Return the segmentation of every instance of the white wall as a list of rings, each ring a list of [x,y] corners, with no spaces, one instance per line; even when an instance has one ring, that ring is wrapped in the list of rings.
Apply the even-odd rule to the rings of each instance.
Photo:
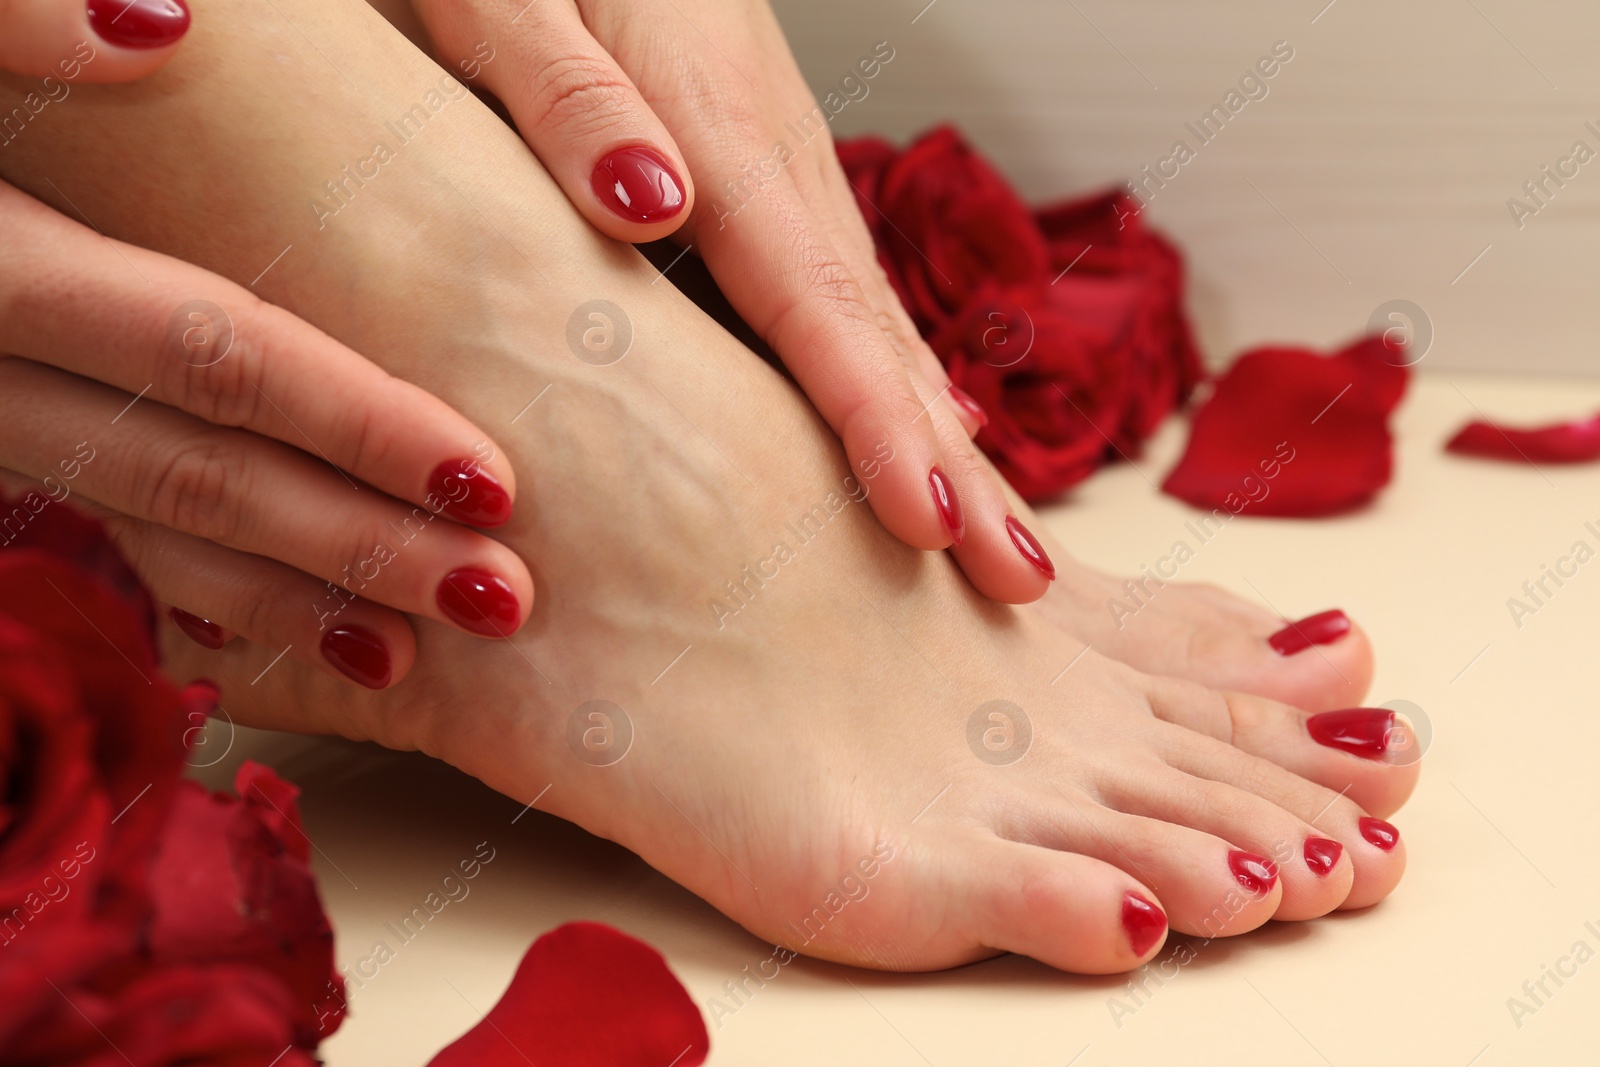
[[[1190,257],[1192,310],[1213,361],[1265,339],[1330,344],[1362,331],[1376,307],[1395,298],[1416,302],[1432,321],[1436,339],[1421,366],[1600,374],[1594,346],[1600,331],[1600,159],[1584,167],[1518,230],[1506,204],[1546,164],[1555,165],[1581,139],[1599,153],[1600,130],[1600,5],[1591,0],[1333,0],[1193,2],[1175,0],[938,0],[915,20],[927,0],[776,0],[811,86],[821,95],[879,40],[891,41],[897,56],[834,123],[838,133],[881,132],[899,141],[940,120],[956,121],[1032,201],[1085,191],[1131,176],[1170,153],[1175,139],[1199,142],[1183,125],[1207,111],[1280,39],[1290,43],[1296,55],[1208,146],[1151,200],[1148,217],[1177,238]],[[1488,253],[1452,284],[1487,245]]]

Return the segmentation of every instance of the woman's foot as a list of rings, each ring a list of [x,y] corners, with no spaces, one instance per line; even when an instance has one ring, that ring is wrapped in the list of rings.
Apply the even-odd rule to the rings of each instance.
[[[59,120],[57,139],[9,158],[8,174],[49,196],[48,172],[100,226],[250,282],[272,297],[497,432],[525,488],[501,537],[531,564],[540,594],[524,627],[505,642],[481,642],[420,619],[416,668],[392,691],[351,693],[340,682],[242,641],[210,653],[171,633],[174,670],[218,678],[235,719],[332,732],[437,754],[512,796],[621,842],[759,935],[812,955],[883,968],[935,968],[1010,950],[1084,973],[1126,970],[1159,951],[1166,927],[1212,937],[1376,902],[1397,884],[1405,848],[1385,822],[1413,788],[1418,768],[1389,762],[1397,728],[1380,715],[1320,721],[1271,701],[1143,675],[1086,649],[1035,608],[1007,608],[978,598],[944,555],[914,552],[889,537],[859,500],[880,471],[847,469],[836,442],[795,392],[657,278],[643,260],[589,232],[511,134],[470,98],[451,100],[330,218],[305,212],[303,179],[338,168],[439,76],[368,11],[297,0],[246,0],[229,13],[237,38],[194,41],[135,109],[89,96]],[[226,83],[183,84],[184,63],[223,64]],[[322,105],[309,114],[280,102],[312,97]],[[391,537],[352,530],[353,543]],[[122,532],[137,565],[138,535]]]

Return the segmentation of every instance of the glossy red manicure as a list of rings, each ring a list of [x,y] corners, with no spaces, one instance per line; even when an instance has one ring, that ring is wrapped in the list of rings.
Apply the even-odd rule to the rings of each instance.
[[[953,539],[954,546],[959,546],[963,542],[965,528],[963,512],[953,485],[942,471],[937,467],[932,467],[929,476],[929,486],[938,515]]]
[[[427,490],[442,501],[441,513],[466,524],[479,527],[499,526],[509,520],[512,512],[512,501],[507,490],[474,459],[461,459],[441,463],[428,479]]]
[[[515,631],[521,623],[520,605],[509,584],[489,571],[469,566],[449,573],[438,587],[436,601],[442,613],[461,628],[484,637],[504,637]]]
[[[1332,871],[1342,855],[1343,847],[1341,843],[1328,839],[1316,837],[1308,837],[1304,844],[1303,854],[1308,867],[1319,877],[1325,877]]]
[[[168,46],[182,38],[190,26],[191,15],[183,0],[87,0],[87,11],[90,24],[97,35],[112,45],[130,49],[153,49]]]
[[[1121,914],[1122,922],[1128,934],[1130,946],[1136,956],[1143,957],[1165,932],[1168,924],[1166,914],[1156,905],[1136,892],[1128,892],[1123,898]]]
[[[390,655],[382,640],[373,632],[357,626],[344,626],[329,631],[323,636],[320,646],[324,658],[345,676],[361,685],[371,689],[384,689],[391,681],[392,671]]]
[[[1356,708],[1317,713],[1306,720],[1307,729],[1314,740],[1320,744],[1371,759],[1381,759],[1386,753],[1395,721],[1395,712],[1385,709]]]
[[[666,159],[652,149],[642,146],[632,146],[613,151],[597,164],[591,176],[591,185],[597,197],[618,216],[635,223],[651,223],[671,219],[683,209],[686,199],[683,184]]]
[[[1362,817],[1358,822],[1358,828],[1364,839],[1382,851],[1392,851],[1398,842],[1400,834],[1397,828],[1388,822],[1373,817]]]
[[[1313,645],[1323,645],[1335,642],[1350,631],[1351,625],[1347,616],[1341,610],[1336,609],[1320,613],[1290,624],[1268,638],[1268,642],[1279,654],[1287,656],[1303,651]]]
[[[1234,876],[1241,886],[1254,895],[1259,896],[1267,894],[1277,882],[1278,874],[1276,866],[1266,858],[1239,850],[1232,850],[1228,856],[1228,865]]]
[[[1037,539],[1013,516],[1006,516],[1005,524],[1009,537],[1021,555],[1049,579],[1053,581],[1056,577],[1056,569]]]
[[[990,420],[985,410],[966,392],[952,383],[949,387],[949,394],[953,402],[978,423],[980,429],[987,426]]]
[[[213,650],[221,649],[226,642],[226,635],[221,627],[205,619],[174,607],[169,610],[169,617],[185,634],[202,647]]]

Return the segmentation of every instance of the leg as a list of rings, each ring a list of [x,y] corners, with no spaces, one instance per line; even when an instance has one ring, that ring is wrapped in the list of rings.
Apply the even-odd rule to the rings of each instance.
[[[1176,929],[1215,936],[1377,901],[1404,870],[1403,846],[1377,847],[1365,815],[1390,813],[1409,795],[1417,769],[1314,744],[1301,713],[1269,701],[1141,675],[1089,652],[1036,612],[982,602],[943,556],[916,553],[888,537],[860,502],[877,471],[847,469],[836,443],[793,389],[685,301],[634,253],[590,232],[510,131],[473,99],[443,93],[439,72],[365,6],[296,0],[199,6],[190,45],[165,73],[125,95],[82,93],[41,138],[0,151],[3,176],[114,234],[182,256],[247,283],[498,432],[526,489],[501,537],[531,563],[541,594],[529,621],[509,643],[479,643],[421,619],[415,672],[391,692],[353,695],[287,661],[266,672],[272,650],[171,648],[177,668],[220,678],[235,714],[428,750],[503,790],[623,843],[754,931],[811,954],[885,968],[937,968],[1011,949],[1081,972],[1124,970],[1157,951],[1161,938],[1141,900],[1159,901]],[[584,304],[596,299],[631,339],[608,350]],[[159,562],[141,558],[137,528],[123,542],[159,586]]]

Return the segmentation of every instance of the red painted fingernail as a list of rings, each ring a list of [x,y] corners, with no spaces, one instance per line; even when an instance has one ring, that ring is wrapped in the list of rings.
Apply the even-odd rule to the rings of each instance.
[[[939,517],[952,537],[954,545],[958,546],[962,543],[964,535],[964,518],[961,506],[952,484],[944,473],[937,467],[932,467],[929,476],[929,486]]]
[[[321,640],[321,652],[330,664],[347,677],[367,688],[382,689],[388,685],[392,676],[391,659],[386,646],[378,635],[361,627],[345,626],[328,631]]]
[[[190,26],[191,15],[183,0],[87,0],[87,11],[90,24],[97,35],[112,45],[130,49],[153,49],[168,46],[182,38]]]
[[[499,526],[511,518],[512,502],[507,490],[475,460],[463,459],[440,463],[428,480],[427,491],[442,500],[441,513],[466,524],[479,527]]]
[[[643,146],[632,146],[613,151],[596,165],[591,177],[592,188],[599,199],[618,216],[635,223],[651,223],[673,218],[683,209],[686,199],[683,184],[667,160],[654,150]]]
[[[1303,651],[1313,645],[1323,645],[1335,642],[1350,631],[1351,625],[1347,616],[1341,610],[1336,609],[1320,613],[1290,624],[1268,638],[1268,642],[1279,654],[1287,656]]]
[[[1364,839],[1382,851],[1392,851],[1398,842],[1400,834],[1397,828],[1384,820],[1370,817],[1362,817],[1358,822],[1358,828]]]
[[[1305,840],[1303,852],[1308,867],[1316,874],[1324,877],[1330,873],[1342,855],[1343,847],[1341,843],[1328,839],[1316,837],[1310,837]]]
[[[1020,554],[1049,579],[1053,581],[1056,577],[1056,569],[1041,545],[1028,529],[1012,516],[1006,516],[1005,525],[1010,538]]]
[[[436,598],[438,606],[444,615],[465,630],[486,637],[506,636],[515,631],[521,623],[520,605],[509,584],[489,571],[479,568],[468,567],[458,569],[447,575],[438,587]]]
[[[1395,720],[1395,712],[1385,709],[1355,708],[1318,713],[1308,718],[1306,723],[1308,731],[1314,740],[1320,744],[1371,759],[1382,758],[1387,751]]]
[[[1236,880],[1253,895],[1261,896],[1269,892],[1276,883],[1278,876],[1277,868],[1272,862],[1264,857],[1238,850],[1232,850],[1228,856],[1228,865]]]
[[[949,388],[950,397],[954,403],[971,417],[978,422],[980,429],[987,426],[990,420],[985,410],[966,392],[959,387],[952,384]]]
[[[1121,918],[1135,956],[1144,956],[1166,931],[1168,923],[1166,915],[1157,905],[1135,892],[1127,892],[1122,901]]]
[[[220,626],[205,619],[174,607],[169,610],[169,617],[185,634],[198,644],[208,649],[215,650],[221,649],[226,642],[225,633]]]

